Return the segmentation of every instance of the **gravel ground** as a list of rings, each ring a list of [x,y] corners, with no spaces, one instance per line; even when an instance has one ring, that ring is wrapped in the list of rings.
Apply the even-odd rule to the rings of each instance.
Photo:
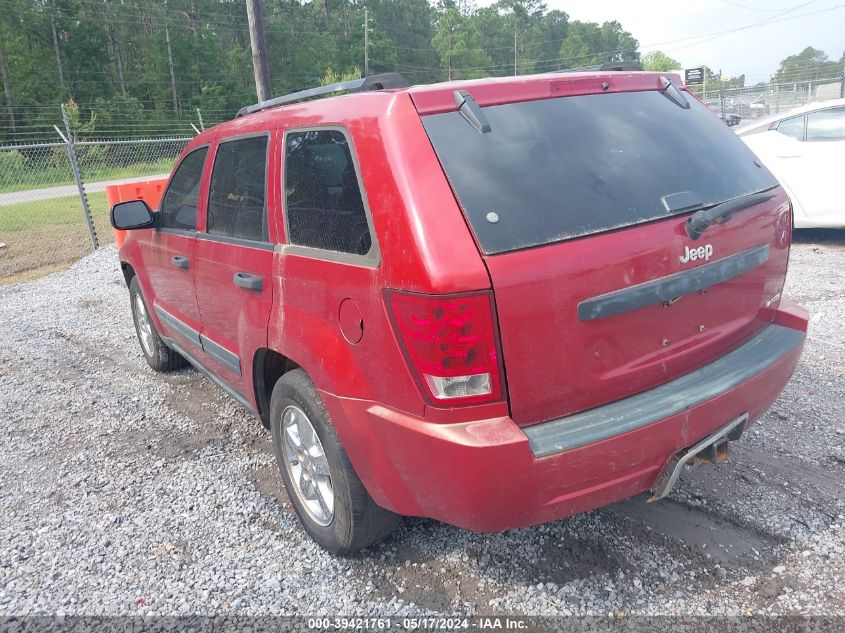
[[[786,295],[805,304],[813,316],[802,364],[786,390],[766,416],[736,445],[731,460],[719,466],[689,469],[669,500],[645,506],[642,497],[553,524],[492,535],[476,535],[428,520],[406,519],[390,540],[352,558],[336,558],[318,549],[300,530],[272,460],[269,436],[256,420],[194,370],[156,375],[144,363],[132,328],[126,291],[112,247],[91,255],[66,271],[0,291],[0,613],[13,614],[418,614],[423,612],[543,614],[845,614],[845,232],[817,232],[800,235],[793,251]]]

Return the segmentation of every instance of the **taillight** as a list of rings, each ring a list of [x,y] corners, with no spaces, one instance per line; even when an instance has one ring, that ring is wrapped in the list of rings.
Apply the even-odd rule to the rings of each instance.
[[[408,361],[427,398],[434,403],[443,405],[472,404],[502,400],[502,387],[497,332],[495,328],[491,292],[484,292],[438,296],[391,292],[386,295],[393,324]]]

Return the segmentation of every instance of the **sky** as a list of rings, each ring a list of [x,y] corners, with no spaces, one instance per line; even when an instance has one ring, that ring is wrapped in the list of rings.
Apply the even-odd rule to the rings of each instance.
[[[659,49],[679,61],[684,68],[706,65],[715,71],[721,69],[724,76],[746,75],[746,85],[769,80],[783,58],[799,52],[808,46],[824,50],[831,59],[839,60],[845,49],[845,0],[545,0],[548,8],[565,11],[572,19],[597,22],[617,20],[639,40],[641,53]],[[492,0],[482,0],[481,5],[492,4]],[[743,29],[767,21],[771,23]],[[742,28],[732,33],[722,32]]]

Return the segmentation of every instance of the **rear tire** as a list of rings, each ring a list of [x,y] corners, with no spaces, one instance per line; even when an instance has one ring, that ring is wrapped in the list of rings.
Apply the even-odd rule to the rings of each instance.
[[[277,382],[271,395],[270,418],[275,455],[289,498],[305,531],[324,549],[337,554],[345,555],[367,547],[387,537],[397,526],[401,517],[377,505],[367,492],[352,466],[313,383],[304,371],[297,369],[284,374]]]
[[[149,366],[157,372],[166,372],[178,369],[189,364],[181,355],[167,346],[161,338],[150,316],[148,305],[143,296],[140,283],[134,276],[129,283],[131,309],[136,332],[141,350]]]

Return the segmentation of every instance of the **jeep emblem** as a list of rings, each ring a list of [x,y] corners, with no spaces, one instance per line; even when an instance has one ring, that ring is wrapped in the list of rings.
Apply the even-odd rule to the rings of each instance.
[[[681,263],[685,264],[691,261],[695,261],[701,259],[708,261],[712,255],[714,250],[712,244],[706,244],[697,248],[690,248],[689,246],[685,246],[684,254],[679,258]]]

